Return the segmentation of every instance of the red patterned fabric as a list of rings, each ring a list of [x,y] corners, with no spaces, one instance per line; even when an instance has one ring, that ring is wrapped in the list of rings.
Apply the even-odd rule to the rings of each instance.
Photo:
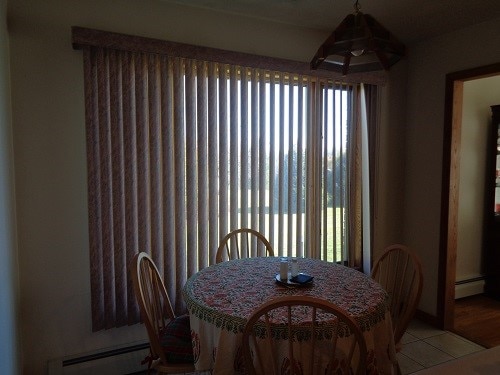
[[[326,299],[347,311],[356,321],[362,330],[368,349],[367,375],[392,374],[396,360],[391,318],[388,308],[388,296],[381,286],[366,275],[353,269],[329,262],[307,258],[299,258],[299,271],[315,277],[311,284],[289,286],[277,281],[276,277],[279,273],[280,257],[256,258],[238,259],[220,263],[201,270],[190,278],[185,285],[183,293],[190,315],[193,342],[196,348],[196,358],[195,367],[197,371],[213,370],[213,373],[236,375],[245,374],[240,356],[242,332],[249,316],[256,307],[274,298],[291,295],[303,295]],[[350,372],[341,361],[336,361],[334,374],[344,374]],[[284,345],[278,355],[287,367],[288,348]],[[308,368],[311,358],[300,356],[301,366]],[[324,325],[321,330],[328,336],[328,325]],[[303,340],[303,348],[307,348],[307,340]],[[275,315],[274,319],[279,320],[281,315]]]

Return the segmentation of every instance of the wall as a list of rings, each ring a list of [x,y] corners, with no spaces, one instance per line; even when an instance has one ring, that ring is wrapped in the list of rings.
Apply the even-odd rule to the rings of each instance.
[[[462,281],[482,276],[482,242],[484,226],[484,216],[485,168],[487,157],[486,149],[487,137],[491,120],[491,111],[490,106],[500,103],[500,76],[485,78],[464,82],[462,123],[461,132],[459,197],[458,214],[458,225],[456,277],[456,281]],[[463,285],[457,290],[456,297],[462,297],[472,293],[481,293],[484,283],[477,283],[480,289],[476,291],[473,282],[470,287]],[[493,211],[493,201],[490,207]]]
[[[445,74],[499,62],[500,58],[500,20],[494,20],[448,34],[411,46],[408,71],[408,102],[406,122],[407,129],[405,171],[405,209],[404,218],[405,242],[418,253],[423,263],[424,277],[424,288],[419,308],[432,315],[437,314],[437,295],[441,202],[442,157],[445,87]]]
[[[17,305],[17,257],[15,241],[15,221],[14,188],[13,157],[10,98],[9,53],[6,14],[6,0],[0,0],[0,260],[0,373],[8,375],[17,373],[17,321],[16,317]]]
[[[406,125],[404,121],[406,110],[406,93],[408,58],[406,58],[392,67],[387,85],[382,87],[381,124],[378,134],[377,148],[378,152],[375,162],[376,168],[375,178],[376,192],[374,199],[375,212],[374,223],[373,259],[377,259],[388,245],[399,243],[404,243],[403,230],[403,221],[405,206],[405,201],[403,196],[404,188],[404,155],[406,147]]]
[[[312,30],[294,28],[284,25],[179,7],[159,1],[113,0],[88,1],[66,0],[12,0],[8,8],[9,34],[11,50],[12,107],[17,206],[20,286],[20,327],[22,338],[23,374],[40,374],[45,372],[48,360],[112,347],[146,339],[145,329],[140,325],[91,333],[86,178],[86,163],[82,53],[71,48],[71,29],[74,25],[232,50],[305,61],[309,60],[326,35]],[[386,228],[381,235],[375,234],[377,240],[384,245],[400,237],[400,211],[395,206],[401,201],[398,189],[401,179],[399,162],[393,162],[389,168],[381,165],[385,195],[380,203],[391,200],[389,210],[396,210],[396,214],[384,213],[385,207],[377,207],[383,220],[378,226]],[[397,135],[401,121],[395,121],[396,127],[385,132],[380,149],[392,151],[383,158],[401,159],[401,137]],[[384,125],[401,115],[405,103],[397,99]],[[396,98],[401,98],[402,84],[386,87]],[[390,179],[396,179],[396,185],[392,185]],[[402,65],[402,78],[406,74]]]

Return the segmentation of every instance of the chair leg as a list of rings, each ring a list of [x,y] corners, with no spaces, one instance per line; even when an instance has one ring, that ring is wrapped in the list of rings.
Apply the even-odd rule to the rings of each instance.
[[[402,375],[402,373],[398,362],[396,362],[395,367],[396,375]]]

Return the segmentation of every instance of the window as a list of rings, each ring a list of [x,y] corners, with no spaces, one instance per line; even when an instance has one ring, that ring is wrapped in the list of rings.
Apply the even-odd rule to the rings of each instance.
[[[181,290],[188,277],[200,269],[214,263],[218,243],[230,230],[241,227],[257,229],[267,237],[278,255],[314,257],[339,262],[360,258],[359,249],[361,223],[356,213],[360,208],[357,160],[359,156],[359,121],[356,115],[358,84],[336,83],[330,78],[246,65],[180,57],[167,53],[131,51],[84,45],[84,56],[89,195],[89,219],[93,324],[94,330],[138,322],[138,313],[126,266],[135,253],[143,251],[150,253],[164,278],[171,299],[178,313],[183,309]]]

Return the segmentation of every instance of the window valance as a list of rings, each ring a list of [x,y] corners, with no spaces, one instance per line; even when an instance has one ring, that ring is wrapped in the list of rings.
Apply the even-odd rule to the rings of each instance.
[[[321,70],[311,70],[308,62],[300,62],[296,61],[213,48],[130,35],[74,26],[72,30],[72,43],[74,49],[81,49],[87,46],[100,47],[131,52],[150,53],[210,62],[244,66],[250,68],[255,68],[273,70],[307,76],[328,79],[345,83],[364,83],[376,85],[382,85],[386,83],[386,72],[379,72],[357,73],[344,76],[336,72]]]

